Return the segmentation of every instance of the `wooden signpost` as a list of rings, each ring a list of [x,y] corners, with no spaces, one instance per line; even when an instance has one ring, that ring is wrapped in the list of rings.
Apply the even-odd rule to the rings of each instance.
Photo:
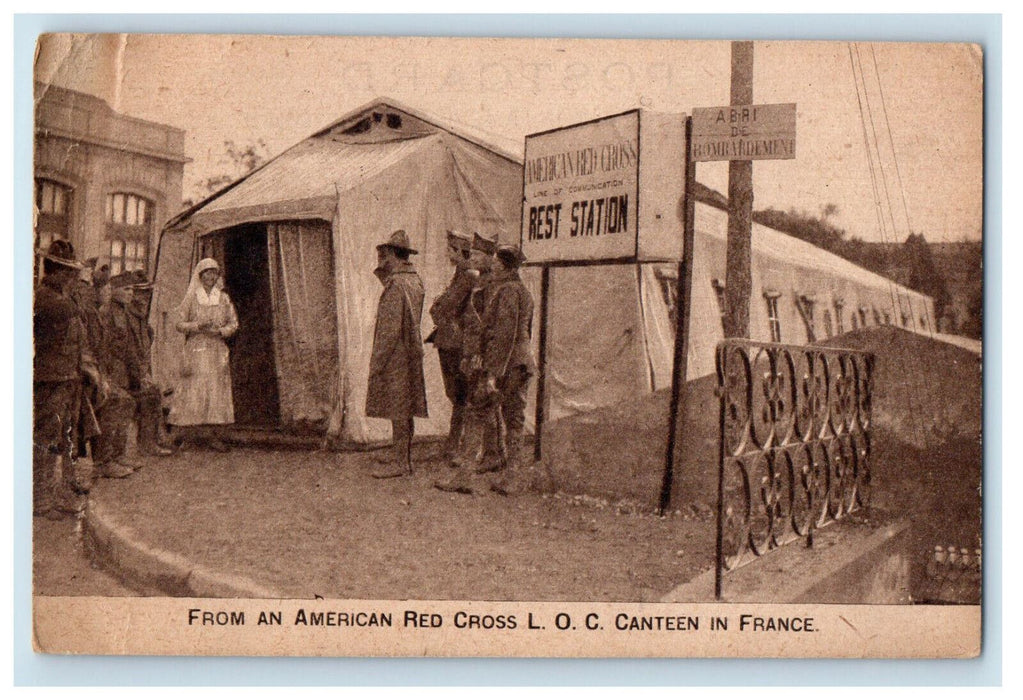
[[[680,404],[685,411],[684,391],[686,386],[695,207],[691,192],[696,177],[695,162],[729,161],[729,217],[726,270],[726,337],[749,337],[749,307],[751,279],[752,160],[795,159],[796,103],[752,105],[753,42],[732,42],[732,106],[695,108],[687,126],[687,145],[684,245],[685,257],[680,267],[679,301],[672,385],[669,407],[669,427],[659,511],[662,515],[670,508]]]
[[[695,109],[691,118],[680,115],[653,116],[636,110],[526,137],[521,244],[531,264],[542,266],[534,460],[541,460],[547,397],[546,389],[550,272],[552,267],[674,261],[678,264],[676,322],[667,448],[659,509],[662,514],[670,505],[680,404],[686,387],[695,213],[695,163],[726,160],[747,173],[728,188],[730,199],[742,200],[747,211],[752,205],[752,162],[756,160],[795,158],[795,104],[758,105],[737,103],[729,106]],[[679,247],[677,227],[672,233],[666,202],[676,201],[680,189],[684,194],[683,237]],[[745,215],[745,263],[728,260],[729,268],[745,266],[746,328],[744,335],[748,337],[750,211]],[[741,71],[752,75],[752,43],[734,42],[742,46],[733,51],[733,69],[741,63]],[[751,78],[747,90],[733,91],[733,102],[743,94],[752,100]],[[746,196],[737,195],[736,188],[747,192]],[[588,228],[579,229],[585,219]],[[730,246],[733,224],[729,226]]]

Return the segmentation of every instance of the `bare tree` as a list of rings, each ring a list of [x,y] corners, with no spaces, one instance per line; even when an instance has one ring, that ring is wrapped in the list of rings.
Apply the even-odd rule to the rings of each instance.
[[[265,163],[269,158],[267,147],[262,138],[244,145],[237,144],[232,140],[224,140],[224,153],[217,162],[219,173],[201,180],[195,187],[191,195],[183,204],[186,208],[191,206],[251,172]]]

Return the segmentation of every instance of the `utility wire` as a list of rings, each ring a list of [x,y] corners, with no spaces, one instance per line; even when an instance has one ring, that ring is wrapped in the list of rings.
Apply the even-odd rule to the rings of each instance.
[[[911,235],[913,230],[905,190],[904,182],[902,177],[887,110],[884,90],[882,85],[874,46],[870,45],[870,49],[882,108],[882,112],[894,163],[906,221],[907,228]],[[928,335],[933,338],[936,321],[932,316],[929,323],[925,325]]]

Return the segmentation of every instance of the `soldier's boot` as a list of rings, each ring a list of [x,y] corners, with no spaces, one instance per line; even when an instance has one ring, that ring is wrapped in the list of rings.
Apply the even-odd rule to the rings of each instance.
[[[114,460],[116,463],[133,471],[139,471],[145,466],[145,462],[139,459],[130,456],[126,453],[122,451]]]
[[[173,451],[163,447],[159,444],[158,437],[159,428],[156,422],[152,420],[150,416],[140,416],[138,426],[138,448],[141,453],[150,456],[169,456]]]
[[[394,440],[392,451],[393,461],[372,473],[373,478],[386,479],[408,476],[412,474],[411,452],[412,434],[412,418],[408,419],[409,425],[405,426],[397,420],[392,421]]]
[[[455,460],[459,456],[465,422],[465,405],[453,404],[449,432],[444,445],[444,459],[450,462]]]
[[[449,478],[435,481],[433,485],[439,490],[446,492],[469,494],[473,494],[472,480],[469,469],[459,469]]]
[[[120,463],[116,460],[112,460],[100,463],[95,465],[97,474],[103,478],[118,479],[127,477],[134,473],[134,469],[127,465]]]
[[[507,467],[508,462],[507,455],[506,436],[502,418],[499,410],[492,410],[488,412],[484,428],[484,454],[480,465],[476,470],[476,474],[483,474],[502,471]]]
[[[171,424],[167,427],[167,442],[173,449],[181,449],[185,447],[187,443],[187,428]]]
[[[506,459],[500,454],[489,454],[484,456],[480,464],[475,470],[475,474],[485,474],[504,471],[507,465]]]
[[[410,445],[408,440],[401,440],[396,442],[392,449],[392,459],[386,464],[379,469],[372,473],[373,477],[379,479],[386,479],[411,476],[412,470],[410,455]]]
[[[507,467],[504,472],[494,479],[490,485],[491,490],[502,495],[514,495],[527,490],[528,486],[525,482],[525,476],[520,462],[523,443],[523,436],[522,431],[508,430],[506,438]]]
[[[464,469],[471,472],[479,458],[479,454],[482,444],[482,426],[480,418],[477,412],[471,408],[465,408],[463,413],[461,437],[458,448],[449,461],[449,466],[453,469]]]

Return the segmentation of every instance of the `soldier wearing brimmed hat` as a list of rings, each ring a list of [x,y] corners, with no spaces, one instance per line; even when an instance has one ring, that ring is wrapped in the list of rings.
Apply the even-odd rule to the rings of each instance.
[[[458,470],[451,478],[435,482],[435,487],[446,492],[473,493],[471,473],[480,450],[487,446],[483,434],[496,428],[498,419],[495,411],[496,406],[485,391],[485,377],[482,371],[483,364],[484,315],[492,293],[492,270],[498,245],[496,236],[484,236],[477,232],[473,234],[469,255],[469,267],[475,271],[474,284],[467,301],[463,306],[460,322],[462,337],[460,367],[466,388],[466,405],[461,446],[451,461],[451,467]],[[484,453],[484,460],[491,456]]]
[[[33,312],[34,361],[33,366],[33,515],[57,519],[77,512],[84,503],[76,496],[74,470],[76,431],[84,382],[88,381],[101,399],[105,399],[105,382],[89,350],[84,325],[68,295],[68,290],[81,269],[70,242],[60,239],[52,242],[47,250],[38,252],[42,260],[44,277],[36,289]]]
[[[506,495],[513,490],[523,444],[526,396],[529,383],[536,369],[530,346],[534,305],[531,295],[521,280],[518,270],[525,258],[517,246],[501,246],[496,253],[498,265],[493,281],[494,288],[484,319],[483,370],[485,374],[487,393],[494,396],[499,408],[500,424],[497,430],[486,433],[490,460],[481,465],[480,471],[509,471],[490,485],[493,490]]]
[[[377,246],[378,266],[384,281],[384,288],[378,304],[367,390],[366,416],[392,420],[393,459],[372,475],[378,479],[404,476],[412,473],[411,449],[415,417],[428,417],[423,364],[423,344],[420,327],[425,294],[423,284],[409,258],[419,252],[411,247],[408,236],[403,229],[391,234],[387,241]]]
[[[434,301],[429,312],[436,326],[435,330],[427,337],[426,342],[432,342],[437,350],[447,398],[451,401],[452,408],[449,432],[445,445],[445,457],[450,460],[456,456],[461,441],[468,390],[466,380],[460,366],[462,354],[462,315],[479,273],[469,266],[471,236],[450,229],[447,233],[447,258],[454,268],[454,273],[447,287]]]

